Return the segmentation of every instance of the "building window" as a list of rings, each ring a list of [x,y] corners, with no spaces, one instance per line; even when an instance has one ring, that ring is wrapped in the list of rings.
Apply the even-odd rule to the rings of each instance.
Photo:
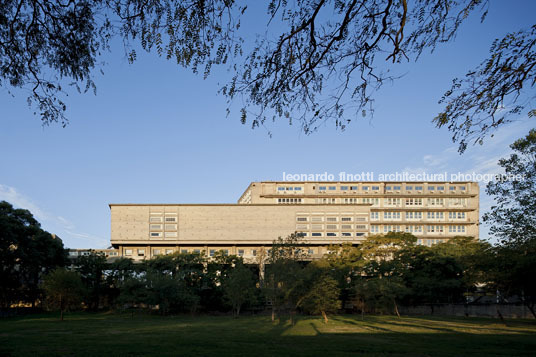
[[[444,218],[444,213],[442,212],[427,212],[427,218],[430,220],[443,220]]]
[[[340,190],[347,191],[348,190],[348,186],[342,186],[341,185]]]
[[[465,207],[467,203],[467,199],[465,198],[450,198],[449,201],[449,206],[460,206]]]
[[[366,235],[364,234],[366,233],[358,232],[357,231],[356,236],[359,237]]]
[[[428,206],[443,206],[444,204],[444,199],[442,198],[428,198]]]
[[[379,212],[371,212],[370,215],[370,219],[373,220],[378,220],[379,218]]]
[[[459,186],[459,190],[464,191],[466,190],[466,187],[464,186]]]
[[[386,198],[384,202],[386,206],[400,206],[401,204],[401,199],[399,198]]]
[[[162,237],[162,232],[150,232],[150,237]]]
[[[327,236],[330,237],[335,237],[338,235],[334,232],[327,232]]]
[[[306,237],[307,236],[307,232],[299,232],[298,235],[302,237]]]
[[[213,249],[209,251],[209,256],[212,257],[215,255],[215,249],[214,251]]]
[[[357,230],[363,230],[367,228],[367,226],[365,225],[356,225],[355,228]]]
[[[336,186],[329,186],[328,190],[329,189],[331,191],[332,191],[336,190]]]
[[[318,189],[320,191],[325,191],[326,190],[326,186],[319,186]]]
[[[337,222],[337,217],[327,217],[326,220],[328,222]]]
[[[297,217],[297,221],[300,222],[307,222],[308,220],[308,218],[306,217]]]
[[[332,229],[334,230],[338,229],[338,226],[333,224],[330,224],[326,225],[327,230],[328,229]]]
[[[183,254],[187,254],[188,252],[188,250],[186,249],[182,249],[181,252]]]
[[[423,186],[415,186],[415,190],[418,191],[422,191],[423,190]]]
[[[283,187],[278,187],[278,191],[285,191],[285,188]]]
[[[158,217],[152,216],[150,218],[150,222],[153,223],[163,222],[162,221],[162,217]]]
[[[177,232],[165,232],[165,237],[170,238],[178,237],[177,236]]]
[[[413,190],[413,186],[406,186],[406,190],[409,191]]]
[[[175,224],[166,224],[165,226],[165,230],[177,230],[177,225]]]
[[[166,255],[173,254],[173,249],[166,249],[165,252]]]
[[[455,191],[456,189],[456,187],[454,186],[450,186],[449,189],[451,191]]]
[[[405,205],[408,206],[422,206],[422,198],[407,198],[405,201]]]
[[[300,191],[303,189],[300,187],[294,187],[294,190],[296,191]]]
[[[370,232],[373,233],[379,233],[379,225],[371,225],[370,228]]]
[[[150,227],[151,230],[158,230],[162,229],[162,225],[160,224],[151,224]]]
[[[311,219],[312,222],[323,222],[323,217],[319,216],[313,216]]]
[[[369,191],[369,186],[362,186],[362,190],[365,191]]]
[[[353,191],[357,191],[358,190],[358,186],[350,186],[350,190]]]
[[[341,224],[341,229],[347,229],[351,230],[352,229],[352,225],[344,224],[342,226]]]
[[[154,249],[153,251],[153,255],[159,255],[161,254],[161,250],[159,249]]]
[[[342,217],[341,220],[343,222],[350,222],[352,221],[352,217]]]
[[[200,254],[201,252],[201,250],[199,249],[194,249],[193,252],[197,254]]]
[[[243,257],[244,255],[244,250],[243,249],[239,249],[238,251],[238,255],[239,257]]]
[[[372,186],[372,190],[375,191],[379,191],[380,189],[380,187],[378,186]]]
[[[254,249],[250,252],[252,252],[252,256],[257,256],[257,251],[258,250]]]
[[[430,191],[434,191],[435,189],[435,187],[433,186],[428,186],[428,190]]]
[[[444,186],[437,186],[437,191],[441,191],[444,192]]]
[[[145,249],[138,249],[137,251],[137,255],[140,256],[145,256]]]
[[[322,235],[322,233],[320,232],[313,232],[310,234],[314,237],[321,237]]]
[[[341,236],[346,237],[350,237],[353,235],[349,232],[343,232],[342,231]]]
[[[415,220],[422,219],[422,212],[419,212],[410,211],[406,212],[406,219],[409,220]]]
[[[132,249],[126,249],[124,252],[125,256],[131,256],[133,252]]]
[[[308,253],[309,255],[313,255],[314,253],[314,251],[311,247],[309,250],[308,248]]]

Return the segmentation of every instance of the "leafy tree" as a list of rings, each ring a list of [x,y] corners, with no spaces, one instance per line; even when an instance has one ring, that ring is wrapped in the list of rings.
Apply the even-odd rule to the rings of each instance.
[[[338,286],[341,290],[340,298],[342,307],[346,306],[346,302],[353,300],[355,303],[355,293],[354,284],[355,280],[360,278],[363,268],[366,262],[363,256],[363,251],[358,247],[351,244],[343,244],[339,246],[330,246],[328,249],[328,253],[319,261],[316,263],[323,265],[333,278],[338,281]]]
[[[271,250],[268,253],[266,272],[263,290],[264,294],[271,303],[272,307],[272,321],[275,321],[275,317],[280,315],[282,308],[290,303],[294,309],[295,305],[291,300],[296,295],[292,293],[299,282],[296,278],[300,273],[302,269],[300,262],[306,256],[305,247],[302,236],[296,233],[294,233],[284,238],[280,237],[273,242]]]
[[[507,180],[501,179],[489,182],[486,188],[487,195],[494,196],[495,203],[490,212],[485,213],[483,217],[484,222],[491,224],[490,232],[499,238],[503,243],[512,244],[522,244],[526,242],[536,240],[536,130],[532,129],[527,136],[516,141],[510,146],[514,152],[509,158],[499,159],[499,165],[504,169]]]
[[[373,110],[374,93],[386,82],[397,78],[390,73],[391,64],[418,59],[421,54],[455,38],[459,28],[471,13],[479,13],[484,20],[488,9],[488,0],[426,0],[415,2],[404,0],[298,0],[292,1],[270,0],[267,4],[267,15],[257,32],[267,35],[255,37],[241,28],[240,18],[249,14],[246,1],[220,0],[201,1],[191,0],[140,1],[132,0],[53,2],[41,0],[4,1],[0,6],[0,85],[11,88],[24,88],[30,91],[29,103],[36,108],[44,123],[59,121],[66,125],[65,104],[62,95],[68,82],[72,81],[79,90],[96,90],[92,77],[94,70],[100,67],[99,56],[110,47],[110,40],[117,37],[123,42],[130,63],[136,61],[136,44],[146,51],[152,51],[208,77],[214,65],[227,65],[235,74],[220,92],[232,101],[238,98],[243,104],[240,117],[243,123],[249,122],[254,127],[261,125],[268,119],[296,121],[306,133],[314,131],[324,122],[329,120],[342,129],[359,115],[365,115]],[[435,119],[439,126],[448,125],[464,150],[467,138],[475,134],[479,141],[488,131],[507,121],[497,110],[506,98],[516,104],[509,112],[517,115],[525,106],[517,102],[522,89],[532,89],[534,85],[534,28],[505,36],[492,45],[490,58],[463,80],[455,80],[453,88],[445,94],[446,109]]]
[[[328,275],[324,274],[314,281],[306,295],[304,297],[302,305],[306,311],[315,314],[321,314],[325,323],[328,323],[327,313],[335,313],[341,306],[341,302],[339,299],[340,290],[337,281]]]
[[[520,244],[514,245],[500,245],[494,248],[494,253],[492,263],[488,272],[489,280],[488,284],[496,291],[498,291],[501,302],[507,301],[512,297],[517,296],[536,318],[536,286],[534,283],[534,277],[536,273],[536,240],[531,240]]]
[[[85,291],[80,275],[76,272],[66,270],[62,268],[58,268],[45,276],[43,283],[43,287],[46,292],[48,303],[52,306],[60,309],[60,318],[63,322],[64,316],[64,312],[70,308],[80,307],[80,304]]]
[[[1,200],[0,205],[0,306],[7,307],[13,302],[25,301],[34,304],[40,295],[39,283],[42,276],[57,267],[66,265],[67,256],[60,239],[54,238],[47,232],[41,229],[40,225],[28,210],[16,209],[7,202]]]
[[[434,120],[438,127],[446,126],[453,134],[453,141],[460,141],[459,151],[463,152],[469,142],[482,143],[485,136],[491,133],[499,127],[519,117],[535,97],[533,90],[536,83],[536,24],[529,29],[523,29],[513,33],[509,33],[501,39],[496,39],[490,47],[490,56],[475,69],[468,72],[463,79],[454,78],[452,86],[444,95],[440,102],[445,105],[443,111],[436,116]],[[529,107],[528,116],[533,118],[536,114],[536,109]]]
[[[82,280],[86,288],[87,295],[86,295],[84,300],[89,309],[94,310],[98,309],[102,298],[106,290],[105,271],[107,270],[108,266],[105,255],[94,251],[90,251],[89,254],[78,257],[74,263],[76,271],[80,273]]]
[[[255,286],[255,277],[252,271],[242,263],[238,263],[230,270],[222,282],[223,284],[224,296],[227,301],[231,304],[234,317],[239,317],[241,308],[243,305],[254,300],[256,287]]]

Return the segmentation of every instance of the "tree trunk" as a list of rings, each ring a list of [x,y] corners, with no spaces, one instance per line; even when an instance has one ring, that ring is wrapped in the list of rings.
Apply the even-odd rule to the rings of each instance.
[[[63,297],[64,296],[60,295],[60,320],[63,321],[64,319],[64,310]]]
[[[328,318],[324,310],[321,311],[322,315],[323,318],[325,323],[327,324],[328,322]]]
[[[275,308],[272,302],[272,312],[271,316],[272,318],[272,322],[275,322]]]
[[[536,312],[534,308],[534,305],[532,304],[525,304],[532,314],[535,319],[536,317]]]
[[[506,325],[506,323],[500,311],[498,306],[496,307],[497,313],[501,321]]]
[[[393,300],[395,311],[395,312],[399,319],[401,317],[397,306],[396,300]]]

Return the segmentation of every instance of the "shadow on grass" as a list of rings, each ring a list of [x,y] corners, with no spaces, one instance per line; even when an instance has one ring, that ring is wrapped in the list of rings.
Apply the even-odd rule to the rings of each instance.
[[[75,314],[62,323],[48,315],[43,317],[25,318],[10,321],[0,320],[0,356],[69,355],[196,355],[246,355],[267,356],[272,355],[326,356],[355,354],[368,355],[430,355],[439,356],[462,355],[501,355],[510,356],[533,355],[536,348],[536,324],[519,323],[519,329],[504,327],[502,334],[498,321],[477,319],[434,319],[407,317],[399,318],[387,316],[365,316],[364,321],[357,315],[330,316],[329,324],[324,324],[320,317],[299,316],[294,325],[284,318],[277,324],[272,322],[269,316],[246,316],[235,319],[225,316],[169,316],[105,314]],[[479,328],[484,325],[494,329],[494,333],[486,333]],[[448,324],[448,328],[441,327],[441,323]]]

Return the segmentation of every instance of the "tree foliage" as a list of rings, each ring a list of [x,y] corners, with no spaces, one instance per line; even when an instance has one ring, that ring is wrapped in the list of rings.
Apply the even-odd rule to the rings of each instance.
[[[220,90],[232,103],[236,98],[241,102],[240,120],[257,128],[268,120],[286,119],[291,123],[297,122],[305,133],[313,132],[327,120],[343,130],[355,118],[373,112],[374,93],[386,82],[396,79],[397,74],[392,72],[392,63],[417,60],[421,54],[455,38],[462,23],[475,11],[485,18],[488,8],[488,0],[425,0],[414,2],[403,0],[269,0],[265,18],[259,22],[258,37],[241,27],[241,19],[250,14],[246,1],[222,0],[128,0],[52,2],[40,0],[9,0],[0,4],[0,85],[9,88],[23,88],[29,91],[28,101],[39,113],[43,123],[60,122],[66,124],[65,88],[72,84],[79,90],[96,90],[92,74],[102,66],[98,57],[109,48],[112,38],[122,41],[128,61],[135,62],[139,48],[166,58],[207,77],[215,65],[225,65],[234,75]],[[510,34],[492,44],[490,58],[460,80],[456,79],[443,98],[445,109],[435,119],[438,126],[448,126],[463,151],[472,138],[479,142],[492,130],[508,121],[508,114],[519,114],[527,103],[518,101],[523,90],[534,88],[534,51],[535,27]]]
[[[444,95],[440,102],[445,105],[444,109],[434,120],[438,127],[446,126],[453,134],[453,141],[459,141],[459,151],[463,152],[471,141],[475,143],[482,143],[485,136],[493,132],[500,126],[524,114],[533,117],[536,113],[533,107],[529,107],[529,112],[523,112],[535,97],[533,90],[536,84],[536,24],[530,28],[507,34],[503,39],[496,39],[490,47],[490,57],[484,61],[475,69],[470,71],[462,79],[454,78],[452,86]]]
[[[60,319],[63,320],[64,314],[65,311],[71,308],[80,308],[85,289],[80,276],[77,272],[67,270],[63,268],[59,268],[44,276],[43,287],[46,292],[49,306],[59,308],[60,312]]]
[[[25,302],[34,305],[40,296],[39,282],[43,275],[54,269],[65,265],[67,261],[66,252],[61,241],[42,229],[39,223],[28,210],[16,209],[7,202],[1,200],[0,205],[0,307],[7,307],[12,303]]]
[[[489,182],[486,188],[487,194],[494,197],[495,205],[483,217],[484,222],[491,224],[490,232],[498,237],[503,243],[516,244],[522,244],[528,241],[536,241],[536,129],[531,129],[527,136],[516,141],[510,146],[514,152],[510,157],[499,160],[499,165],[505,170],[505,178]]]

